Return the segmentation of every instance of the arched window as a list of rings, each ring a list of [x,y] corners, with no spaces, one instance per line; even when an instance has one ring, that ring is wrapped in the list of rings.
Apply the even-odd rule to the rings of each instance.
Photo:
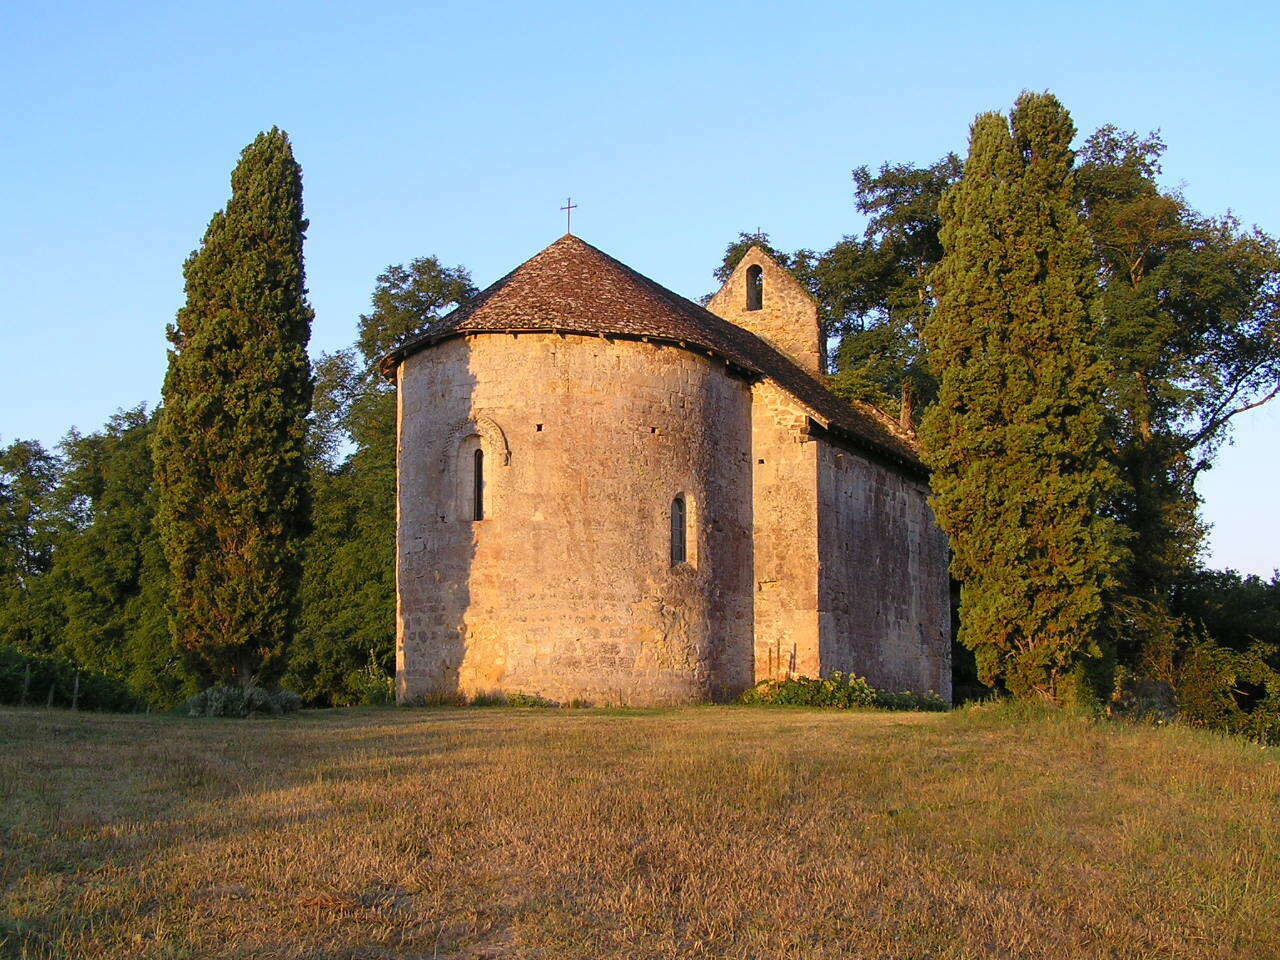
[[[486,415],[462,420],[450,430],[441,450],[442,455],[437,476],[447,482],[441,519],[452,522],[469,523],[496,518],[503,513],[505,467],[510,464],[511,451],[501,427]]]
[[[746,277],[746,309],[751,311],[763,309],[763,288],[762,267],[758,265],[753,265],[747,268]]]
[[[670,521],[671,525],[671,562],[673,566],[686,562],[687,558],[687,531],[686,504],[683,495],[678,495],[672,500]]]

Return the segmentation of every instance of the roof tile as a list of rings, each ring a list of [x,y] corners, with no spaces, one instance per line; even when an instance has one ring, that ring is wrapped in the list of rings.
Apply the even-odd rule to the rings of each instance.
[[[426,332],[388,353],[381,361],[381,372],[391,378],[402,359],[442,340],[471,333],[554,332],[651,338],[711,351],[751,375],[772,380],[813,412],[821,426],[916,472],[922,469],[918,449],[887,416],[866,404],[851,404],[835,396],[826,386],[764,340],[654,282],[577,237],[566,235],[441,319]]]

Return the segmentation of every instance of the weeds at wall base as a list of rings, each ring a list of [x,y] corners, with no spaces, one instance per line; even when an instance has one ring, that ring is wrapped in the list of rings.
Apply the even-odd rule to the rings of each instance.
[[[896,693],[875,688],[865,679],[856,675],[837,671],[825,677],[815,678],[800,676],[762,681],[739,697],[739,703],[751,705],[796,706],[841,709],[871,709],[942,712],[950,709],[950,705],[935,692],[923,694],[906,691]]]

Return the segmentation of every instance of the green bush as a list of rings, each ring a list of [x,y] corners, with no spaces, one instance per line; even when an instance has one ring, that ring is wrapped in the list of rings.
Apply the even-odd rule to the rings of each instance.
[[[0,704],[70,707],[74,704],[79,709],[100,711],[129,712],[141,710],[144,706],[129,690],[124,682],[101,672],[77,668],[73,663],[57,658],[27,654],[7,645],[0,645]]]
[[[868,709],[946,711],[950,706],[934,692],[922,695],[906,691],[895,693],[876,689],[864,678],[836,671],[827,677],[815,678],[801,676],[763,681],[743,694],[739,702],[747,704],[798,706],[844,709]]]
[[[371,648],[368,661],[363,667],[350,673],[346,680],[346,687],[350,697],[349,703],[368,706],[388,705],[395,703],[395,677],[387,674],[378,661]]]
[[[298,694],[282,689],[269,689],[253,686],[242,686],[233,684],[214,687],[204,690],[186,702],[185,711],[189,717],[224,717],[241,718],[266,714],[277,716],[294,712],[300,709],[302,702]]]
[[[763,704],[816,707],[832,707],[842,709],[874,707],[876,691],[865,679],[855,675],[836,672],[825,678],[813,678],[801,676],[762,681],[742,695],[741,702],[749,704]]]
[[[932,690],[924,694],[919,694],[909,691],[893,692],[876,689],[874,706],[878,709],[904,711],[944,712],[950,710],[950,704]]]
[[[1176,694],[1178,715],[1193,725],[1210,727],[1246,736],[1265,744],[1280,744],[1280,672],[1269,664],[1278,656],[1274,647],[1259,642],[1242,652],[1203,639],[1194,643],[1183,656],[1178,672]]]
[[[1107,715],[1135,721],[1160,724],[1169,722],[1176,718],[1178,712],[1176,692],[1172,683],[1121,666],[1116,668],[1114,690],[1106,709]]]

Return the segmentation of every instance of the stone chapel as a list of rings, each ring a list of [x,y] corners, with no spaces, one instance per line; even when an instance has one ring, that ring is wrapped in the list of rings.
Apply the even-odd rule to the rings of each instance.
[[[706,309],[666,289],[573,235],[566,235],[383,359],[382,372],[398,387],[397,688],[401,701],[520,691],[552,700],[634,705],[729,700],[761,679],[847,671],[867,677],[876,687],[951,695],[948,545],[928,506],[928,476],[912,440],[880,411],[839,400],[823,383],[823,349],[815,301],[761,247],[752,247]]]

